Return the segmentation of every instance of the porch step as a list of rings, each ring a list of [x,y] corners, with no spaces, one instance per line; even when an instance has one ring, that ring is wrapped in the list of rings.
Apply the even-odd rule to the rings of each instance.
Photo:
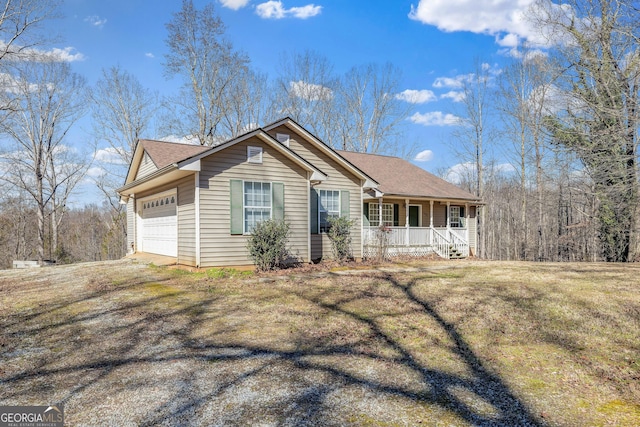
[[[462,259],[466,258],[463,253],[458,250],[457,248],[453,247],[449,247],[449,259]]]

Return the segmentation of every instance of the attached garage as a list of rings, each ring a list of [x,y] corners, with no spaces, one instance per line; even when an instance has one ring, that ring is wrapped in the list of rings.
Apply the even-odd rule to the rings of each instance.
[[[143,198],[138,201],[138,250],[142,252],[150,253],[174,257],[177,257],[177,195],[175,190]]]

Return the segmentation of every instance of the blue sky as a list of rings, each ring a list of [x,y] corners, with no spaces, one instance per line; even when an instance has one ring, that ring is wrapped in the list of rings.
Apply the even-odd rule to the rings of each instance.
[[[313,50],[328,58],[338,75],[357,65],[391,62],[403,72],[402,91],[416,91],[425,102],[412,104],[413,115],[408,121],[408,139],[417,143],[420,156],[413,162],[432,173],[454,167],[461,162],[452,149],[450,114],[455,114],[462,106],[456,102],[460,80],[473,71],[477,60],[486,63],[497,72],[514,54],[516,48],[523,40],[536,41],[537,35],[521,17],[532,0],[315,0],[213,0],[217,12],[227,26],[227,36],[236,49],[244,51],[257,69],[275,79],[281,53]],[[165,25],[181,5],[181,1],[129,0],[66,0],[62,8],[63,17],[49,25],[63,37],[57,46],[70,60],[75,71],[84,76],[91,86],[99,78],[102,69],[117,65],[135,75],[143,85],[162,94],[175,91],[178,81],[165,79],[163,67],[166,34]],[[84,144],[90,137],[89,123],[86,118],[72,137],[71,144]],[[196,7],[201,9],[207,1],[194,0]]]

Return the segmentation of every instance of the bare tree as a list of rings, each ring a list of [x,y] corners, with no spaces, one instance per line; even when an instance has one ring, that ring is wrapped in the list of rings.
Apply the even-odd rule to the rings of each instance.
[[[94,133],[98,141],[105,141],[111,149],[113,154],[121,159],[122,163],[127,166],[130,162],[137,142],[149,128],[153,118],[159,107],[157,94],[143,87],[136,77],[119,67],[113,67],[102,70],[102,76],[88,93],[92,111],[93,127]],[[124,181],[124,176],[120,176]]]
[[[329,145],[335,146],[337,142],[337,125],[340,120],[344,120],[344,116],[340,115],[336,108],[336,97],[339,93],[339,78],[334,74],[333,66],[327,58],[314,51],[307,50],[302,53],[283,54],[280,59],[279,77],[276,79],[275,90],[274,110],[278,112],[278,116],[289,116],[295,120]]]
[[[48,167],[45,172],[45,178],[51,195],[49,211],[50,223],[50,236],[49,249],[54,252],[49,254],[49,258],[57,258],[57,255],[61,249],[59,242],[59,232],[60,226],[68,210],[67,203],[73,191],[76,187],[84,178],[88,169],[91,165],[91,162],[86,161],[86,157],[72,148],[67,146],[59,145],[47,153],[48,159],[47,161]]]
[[[462,103],[462,110],[460,125],[454,135],[457,143],[454,149],[462,159],[474,164],[475,177],[474,184],[474,193],[480,198],[484,198],[485,166],[485,156],[487,151],[488,141],[493,132],[489,127],[489,85],[492,78],[488,64],[476,61],[475,72],[467,76],[462,82],[462,91],[464,95]],[[479,206],[477,232],[478,256],[485,257],[485,246],[483,229],[485,221],[485,209]]]
[[[57,9],[59,2],[55,0],[47,2],[36,0],[7,0],[4,6],[0,11],[0,83],[5,89],[12,90],[16,83],[10,69],[14,61],[22,60],[26,57],[32,57],[39,52],[35,49],[50,38],[40,30],[41,24],[46,20],[57,17]],[[14,111],[19,107],[13,104],[15,98],[2,95],[0,97],[0,111]],[[7,117],[4,114],[1,118]]]
[[[404,132],[403,124],[408,116],[411,107],[395,97],[400,91],[401,71],[389,63],[381,66],[374,64],[370,64],[353,68],[346,73],[341,82],[338,109],[340,113],[343,127],[340,131],[340,141],[336,145],[340,148],[358,152],[388,154],[396,154],[403,151],[408,154]]]
[[[225,94],[227,107],[221,123],[222,133],[230,137],[234,137],[254,129],[258,127],[267,120],[276,119],[268,116],[271,105],[270,91],[268,89],[267,76],[248,67],[241,69],[239,75],[231,82]]]
[[[13,148],[4,152],[1,157],[5,163],[6,172],[3,178],[14,186],[27,192],[36,204],[38,237],[38,259],[42,264],[45,253],[45,219],[50,202],[63,185],[68,185],[76,174],[69,174],[54,181],[47,181],[47,175],[56,170],[59,150],[68,131],[82,114],[84,81],[81,77],[71,71],[69,64],[61,62],[44,61],[27,61],[16,64],[13,90],[6,94],[18,108],[17,112],[8,115],[2,124],[2,130],[13,144]]]
[[[638,225],[638,172],[637,168],[638,120],[638,91],[640,79],[640,57],[638,53],[638,25],[640,13],[635,2],[628,0],[569,0],[561,7],[542,1],[536,2],[534,18],[551,36],[556,45],[557,60],[562,67],[561,80],[570,100],[563,109],[548,117],[547,124],[555,142],[575,153],[583,164],[594,184],[593,190],[598,202],[599,235],[604,259],[608,261],[628,261],[636,258]]]
[[[244,73],[249,61],[244,55],[235,51],[230,42],[224,39],[225,26],[221,19],[216,15],[213,4],[208,4],[201,10],[196,9],[191,0],[183,0],[181,10],[173,15],[172,20],[166,25],[168,32],[166,43],[169,51],[166,55],[166,73],[170,76],[181,76],[184,82],[181,93],[169,100],[176,114],[168,130],[195,137],[201,145],[212,145],[228,135],[222,135],[221,123],[228,112],[228,91],[236,80]]]
[[[95,159],[108,166],[103,166],[103,173],[94,178],[97,187],[102,192],[109,204],[109,212],[111,220],[108,225],[112,230],[112,235],[121,237],[121,257],[126,251],[126,223],[123,212],[124,208],[120,203],[115,190],[124,183],[127,167],[131,161],[138,140],[148,132],[159,106],[157,94],[144,87],[135,76],[117,66],[102,70],[102,77],[88,93],[91,103],[94,131],[99,146],[106,142],[108,146],[100,152],[105,154],[106,159]]]
[[[520,190],[518,197],[520,201],[520,216],[518,224],[520,249],[516,254],[521,259],[531,258],[529,251],[529,242],[534,224],[537,231],[536,258],[542,259],[543,223],[543,211],[542,200],[544,190],[543,186],[544,134],[543,118],[552,108],[552,95],[553,89],[550,68],[544,56],[525,50],[521,56],[503,70],[498,79],[497,97],[495,105],[504,125],[503,136],[512,143],[512,147],[506,147],[508,156],[512,158],[515,170],[519,176]],[[537,221],[530,221],[528,203],[530,196],[529,187],[535,181]],[[533,163],[533,173],[529,168]]]
[[[4,7],[0,9],[0,61],[25,54],[42,44],[47,37],[40,30],[40,25],[46,20],[57,17],[57,9],[59,1],[54,0],[50,1],[32,0],[6,0]]]

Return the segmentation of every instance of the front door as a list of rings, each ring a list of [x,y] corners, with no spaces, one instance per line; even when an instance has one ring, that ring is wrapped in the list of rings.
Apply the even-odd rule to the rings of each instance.
[[[419,227],[419,216],[420,212],[419,206],[409,206],[409,226],[412,227]]]

